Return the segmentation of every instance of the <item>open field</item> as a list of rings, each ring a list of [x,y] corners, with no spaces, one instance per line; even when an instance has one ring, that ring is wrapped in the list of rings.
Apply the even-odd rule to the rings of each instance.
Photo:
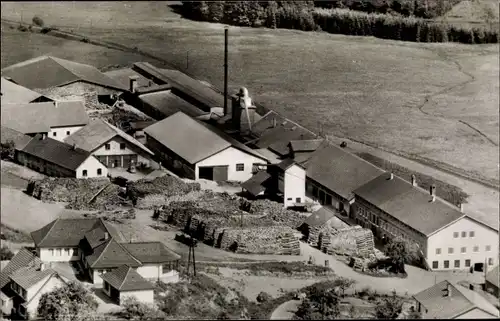
[[[412,158],[426,159],[438,166],[450,165],[470,175],[498,182],[498,127],[499,123],[498,106],[498,46],[471,46],[455,44],[423,44],[381,40],[373,38],[340,36],[323,33],[307,33],[289,30],[273,30],[230,27],[230,91],[244,84],[256,101],[285,115],[312,129],[322,129],[325,133],[353,139]],[[142,5],[135,3],[29,3],[19,4],[2,2],[2,17],[19,20],[22,12],[24,21],[30,20],[33,15],[39,14],[48,25],[60,25],[97,38],[136,47],[183,67],[186,63],[186,53],[189,52],[189,72],[221,88],[223,81],[223,25],[188,21],[171,12],[165,3],[149,3]],[[125,64],[128,59],[139,60],[134,54],[129,59],[125,53],[110,53],[104,55],[101,48],[92,53],[93,46],[76,42],[62,42],[59,47],[51,47],[49,52],[62,57],[87,62],[92,59],[98,67],[116,64]],[[2,66],[40,54],[26,38],[43,35],[6,36],[2,33]],[[83,53],[91,53],[91,58],[72,47],[89,46]],[[68,5],[76,7],[68,15]]]
[[[454,6],[442,17],[438,19],[449,23],[472,26],[485,25],[494,25],[498,26],[499,18],[499,11],[498,0],[464,0]]]

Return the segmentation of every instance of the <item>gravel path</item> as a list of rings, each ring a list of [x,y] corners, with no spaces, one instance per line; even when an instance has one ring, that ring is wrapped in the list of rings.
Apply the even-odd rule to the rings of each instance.
[[[270,318],[272,320],[291,320],[295,312],[300,304],[300,300],[291,300],[282,304],[275,309],[272,314]]]

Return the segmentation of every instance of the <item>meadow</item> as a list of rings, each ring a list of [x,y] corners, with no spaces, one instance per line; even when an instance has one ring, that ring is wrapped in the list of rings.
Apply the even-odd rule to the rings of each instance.
[[[322,130],[325,134],[350,138],[403,156],[443,167],[498,184],[498,133],[499,119],[498,110],[499,72],[498,45],[427,44],[328,34],[327,33],[230,27],[229,64],[229,84],[231,92],[242,86],[247,87],[253,99],[265,106],[275,110],[315,131]],[[172,12],[165,2],[134,3],[86,2],[2,3],[2,18],[29,21],[35,15],[40,16],[46,24],[88,35],[93,38],[110,41],[137,48],[169,61],[201,79],[221,88],[223,83],[223,25],[219,24],[189,21]],[[16,30],[2,30],[2,67],[45,53],[65,58],[93,64],[100,68],[112,65],[125,65],[142,59],[136,55],[102,48],[78,42],[54,39],[46,35],[20,33]]]

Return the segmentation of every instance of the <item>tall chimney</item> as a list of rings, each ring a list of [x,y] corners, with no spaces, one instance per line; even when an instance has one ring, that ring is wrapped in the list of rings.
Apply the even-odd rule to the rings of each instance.
[[[411,182],[412,186],[417,186],[416,177],[413,173],[411,176]]]
[[[137,89],[137,82],[138,76],[131,76],[129,77],[130,85],[129,90],[131,93],[135,93]]]
[[[432,184],[430,187],[430,195],[434,197],[435,195],[436,188],[435,184]]]
[[[224,31],[225,38],[224,47],[224,110],[224,115],[228,115],[228,107],[227,103],[228,97],[228,28],[226,27]]]
[[[451,297],[452,293],[451,283],[450,285],[448,282],[447,287],[446,291],[447,289],[446,295],[447,297]]]
[[[107,240],[109,239],[109,233],[108,232],[104,232],[104,239]]]

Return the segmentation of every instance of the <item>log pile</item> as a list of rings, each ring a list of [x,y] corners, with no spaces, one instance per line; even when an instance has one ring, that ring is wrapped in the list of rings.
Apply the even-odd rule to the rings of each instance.
[[[28,183],[27,192],[30,195],[44,202],[87,202],[101,189],[110,183],[108,178],[91,178],[87,179],[65,178],[55,178],[51,177],[40,180],[32,180]]]
[[[101,218],[101,216],[104,220],[117,223],[122,224],[127,220],[135,219],[136,215],[135,211],[132,207],[132,209],[126,209],[110,211],[99,211],[98,213],[94,213],[84,214],[85,217],[92,218]]]
[[[110,184],[105,186],[103,190],[90,201],[86,201],[80,198],[76,198],[67,205],[66,208],[78,210],[113,210],[122,207],[132,207],[132,203],[130,200],[126,199],[126,195],[122,195],[121,188],[119,185]]]
[[[375,253],[374,252],[374,246],[375,248],[373,234],[370,230],[365,230],[365,233],[358,235],[355,236],[356,243],[357,255],[360,257],[374,257]]]
[[[132,199],[137,199],[142,198],[150,194],[159,194],[169,196],[179,195],[183,195],[188,193],[192,191],[199,191],[201,186],[197,183],[187,183],[175,177],[168,175],[164,175],[166,176],[158,177],[152,180],[143,179],[130,183],[127,189],[127,195]]]
[[[365,243],[360,243],[362,250],[366,250],[366,245],[369,249],[369,242],[367,242],[371,236],[373,242],[373,235],[371,231],[367,229],[362,228],[359,226],[355,226],[339,230],[331,234],[330,237],[326,237],[326,240],[322,240],[322,250],[326,251],[326,252],[331,254],[335,253],[343,255],[358,255],[358,245],[357,238],[362,236],[361,240]],[[330,241],[329,245],[326,243]]]

